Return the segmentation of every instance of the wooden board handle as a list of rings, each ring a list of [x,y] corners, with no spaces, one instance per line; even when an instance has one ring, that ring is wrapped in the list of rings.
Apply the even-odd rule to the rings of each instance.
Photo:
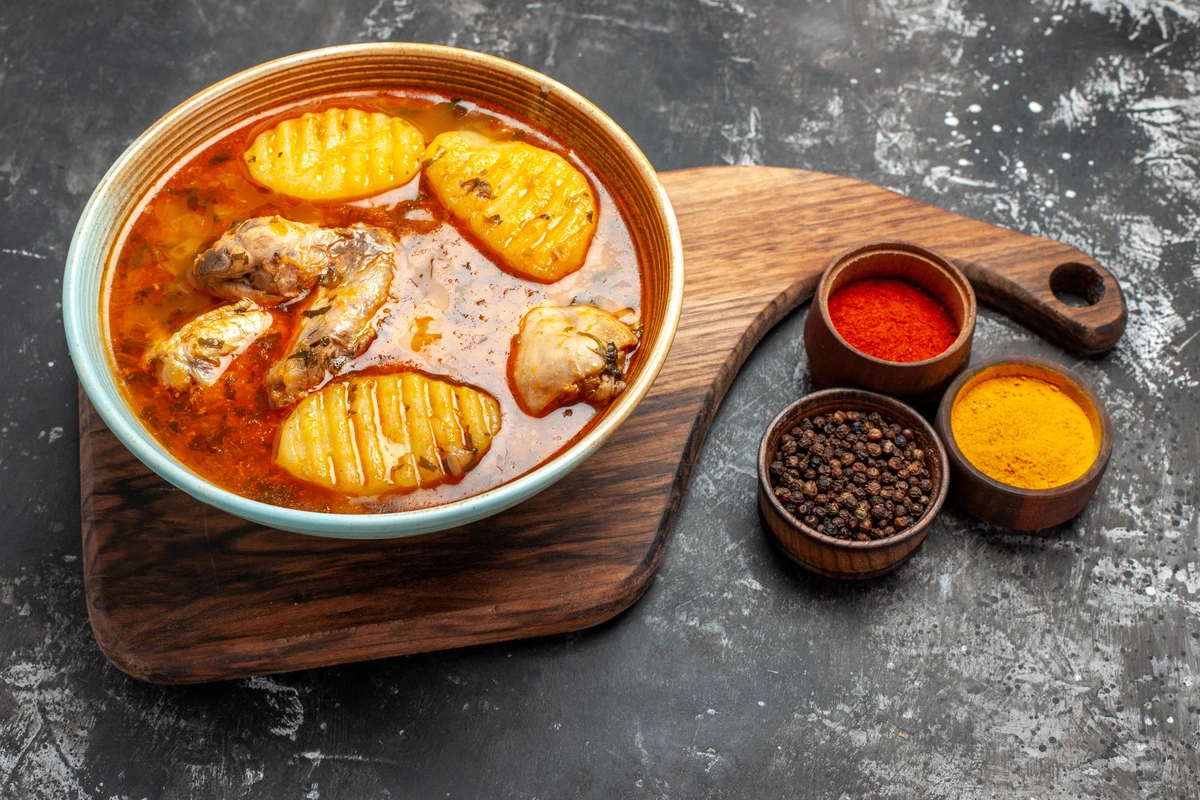
[[[969,278],[980,300],[1004,312],[1073,353],[1089,356],[1101,354],[1116,345],[1127,324],[1127,309],[1121,288],[1113,275],[1087,255],[1067,245],[1051,240],[1029,237],[1028,244],[1018,252],[996,254],[983,262],[956,257],[955,262]],[[1060,300],[1058,294],[1079,298],[1081,305],[1070,305]]]
[[[1075,355],[1094,356],[1113,347],[1124,331],[1127,315],[1123,293],[1113,275],[1085,254],[1066,244],[1009,230],[941,210],[880,187],[843,177],[801,170],[750,166],[703,168],[666,173],[662,176],[685,232],[685,252],[699,248],[714,257],[728,257],[729,272],[711,277],[725,284],[703,287],[708,297],[782,296],[785,311],[809,299],[817,278],[833,258],[851,248],[873,241],[906,241],[935,250],[964,270],[982,301],[1024,323]],[[1056,297],[1056,291],[1081,298],[1091,304],[1074,308]]]

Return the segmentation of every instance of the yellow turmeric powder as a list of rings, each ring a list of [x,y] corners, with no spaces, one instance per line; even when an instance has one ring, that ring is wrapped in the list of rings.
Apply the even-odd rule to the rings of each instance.
[[[951,410],[951,428],[959,448],[968,461],[989,477],[1012,486],[1030,489],[1047,489],[1066,484],[1082,476],[1096,459],[1098,448],[1094,429],[1084,409],[1056,385],[1035,377],[1011,374],[983,379],[958,397]]]

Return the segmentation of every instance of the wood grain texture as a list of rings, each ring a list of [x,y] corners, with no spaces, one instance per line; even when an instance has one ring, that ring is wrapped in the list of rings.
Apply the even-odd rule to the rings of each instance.
[[[697,454],[716,408],[745,357],[773,323],[811,296],[821,270],[838,253],[866,240],[903,239],[936,249],[964,269],[986,302],[1004,300],[1004,309],[1077,352],[1096,352],[1114,344],[1124,326],[1125,306],[1115,281],[1086,256],[1069,247],[963,218],[861,182],[818,173],[759,167],[720,167],[664,174],[683,235],[687,275],[683,315],[673,349],[651,392],[600,452],[560,483],[510,512],[461,528],[410,539],[371,543],[324,539],[269,530],[215,511],[167,485],[124,450],[81,396],[80,415],[85,590],[92,627],[102,651],[120,668],[144,681],[185,683],[291,670],[582,629],[610,618],[638,600],[659,564]],[[1076,310],[1054,301],[1047,277],[1064,262],[1094,268],[1106,292],[1095,306]]]

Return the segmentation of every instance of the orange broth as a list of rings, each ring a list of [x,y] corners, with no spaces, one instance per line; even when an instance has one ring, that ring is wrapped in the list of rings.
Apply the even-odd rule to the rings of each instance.
[[[616,201],[588,164],[551,135],[490,105],[422,92],[399,91],[332,95],[263,115],[233,127],[172,168],[130,217],[107,270],[102,305],[113,368],[133,410],[159,442],[189,469],[214,484],[248,498],[299,509],[345,513],[399,511],[437,505],[473,495],[516,478],[552,457],[586,432],[601,412],[583,403],[555,410],[540,419],[524,414],[514,397],[508,374],[509,350],[523,315],[536,305],[588,302],[607,310],[632,309],[640,318],[641,284],[636,252]],[[299,222],[334,227],[363,223],[387,229],[402,243],[409,265],[395,274],[377,339],[333,381],[357,372],[413,369],[485,390],[500,402],[503,423],[488,452],[461,480],[409,493],[354,499],[296,479],[273,461],[277,429],[292,408],[271,409],[263,381],[268,368],[282,358],[307,299],[272,311],[273,328],[236,359],[214,386],[175,394],[158,383],[156,367],[143,362],[144,351],[194,317],[226,303],[192,287],[185,276],[192,262],[233,224],[252,217],[276,214]],[[583,268],[553,284],[541,285],[510,274],[422,188],[420,175],[407,185],[364,200],[314,203],[276,193],[252,181],[241,156],[257,134],[286,118],[335,106],[380,111],[409,120],[428,141],[446,130],[474,130],[495,139],[518,138],[562,154],[588,178],[598,202],[597,230]]]

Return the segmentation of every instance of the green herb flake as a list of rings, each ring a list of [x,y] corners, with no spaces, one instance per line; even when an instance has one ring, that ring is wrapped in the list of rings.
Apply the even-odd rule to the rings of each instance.
[[[300,360],[305,367],[312,367],[316,365],[318,359],[316,355],[311,349],[306,348],[297,351],[288,357],[289,360]]]

